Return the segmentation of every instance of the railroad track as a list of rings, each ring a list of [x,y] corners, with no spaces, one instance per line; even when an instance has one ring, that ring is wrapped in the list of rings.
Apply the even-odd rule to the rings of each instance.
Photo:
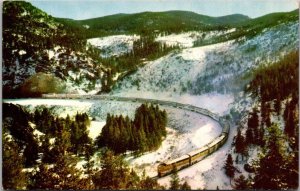
[[[222,127],[222,133],[208,144],[200,148],[198,148],[184,155],[170,161],[166,161],[159,164],[158,169],[158,175],[151,178],[157,179],[163,176],[167,175],[171,173],[175,170],[180,170],[187,167],[192,165],[200,161],[207,156],[211,154],[221,147],[225,143],[228,138],[228,136],[230,129],[229,123],[224,119],[216,114],[206,109],[198,107],[188,104],[184,104],[176,102],[170,101],[150,99],[145,98],[123,97],[114,96],[96,95],[89,95],[67,94],[43,94],[42,98],[48,99],[52,98],[59,99],[77,99],[96,100],[119,101],[131,102],[148,103],[157,104],[163,106],[168,106],[189,111],[197,113],[203,115],[207,116],[218,122]]]

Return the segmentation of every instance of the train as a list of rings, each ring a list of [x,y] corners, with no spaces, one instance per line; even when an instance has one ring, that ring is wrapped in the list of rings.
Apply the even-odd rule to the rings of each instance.
[[[219,121],[219,117],[218,115],[213,113],[206,109],[200,108],[189,104],[185,104],[171,101],[163,100],[159,100],[144,98],[121,97],[116,96],[100,95],[89,95],[69,94],[58,94],[52,93],[54,94],[42,94],[42,98],[51,99],[49,98],[64,99],[96,99],[114,101],[126,101],[146,103],[159,104],[157,105],[169,106],[186,110],[194,112],[201,114],[206,115],[217,121]]]
[[[157,168],[158,176],[158,177],[162,177],[172,173],[175,171],[178,171],[182,169],[190,166],[200,161],[206,157],[220,148],[225,143],[228,138],[229,130],[229,123],[223,120],[222,119],[222,123],[223,127],[221,135],[220,135],[209,143],[202,147],[194,150],[186,154],[175,159],[160,163]]]
[[[217,150],[225,143],[228,138],[230,127],[229,123],[225,119],[221,118],[216,114],[206,109],[197,107],[189,104],[185,104],[171,101],[150,99],[144,98],[120,97],[116,96],[96,95],[89,95],[67,94],[42,94],[42,98],[48,98],[71,99],[95,99],[115,101],[126,101],[157,104],[165,106],[169,106],[186,110],[208,116],[209,117],[216,121],[222,126],[222,130],[221,134],[209,143],[202,147],[194,150],[186,154],[174,159],[160,163],[157,168],[158,177],[167,176],[165,175],[171,174],[174,170],[178,171],[182,169],[190,166],[200,161],[209,155]]]

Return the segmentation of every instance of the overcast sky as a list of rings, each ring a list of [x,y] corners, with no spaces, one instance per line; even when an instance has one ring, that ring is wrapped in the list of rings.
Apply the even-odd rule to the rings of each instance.
[[[238,13],[246,15],[252,18],[258,17],[273,12],[284,12],[293,10],[298,8],[298,0],[80,0],[67,0],[63,1],[59,0],[34,0],[30,1],[33,5],[41,9],[54,17],[59,17],[77,19],[85,19],[98,17],[120,13],[134,13],[146,11],[156,11],[179,10],[192,11],[200,14],[212,16],[221,16]]]

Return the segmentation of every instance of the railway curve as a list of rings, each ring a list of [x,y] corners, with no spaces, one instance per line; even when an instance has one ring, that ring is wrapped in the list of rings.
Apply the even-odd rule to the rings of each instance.
[[[43,94],[41,98],[48,99],[54,98],[57,99],[77,99],[96,100],[119,101],[129,102],[150,103],[159,105],[172,107],[189,111],[197,113],[203,115],[207,116],[218,122],[222,126],[222,131],[220,135],[207,144],[188,153],[182,156],[172,160],[163,162],[158,166],[158,176],[152,177],[152,178],[156,179],[163,176],[167,175],[171,173],[175,170],[180,170],[187,167],[192,165],[200,161],[207,156],[211,154],[224,145],[228,137],[229,132],[230,128],[229,122],[225,119],[214,113],[206,109],[195,106],[188,104],[184,104],[172,101],[160,100],[144,98],[126,97],[113,96],[101,95],[89,95],[67,94]]]

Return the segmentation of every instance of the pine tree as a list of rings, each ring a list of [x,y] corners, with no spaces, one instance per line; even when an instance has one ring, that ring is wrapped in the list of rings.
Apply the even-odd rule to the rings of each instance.
[[[178,174],[176,169],[174,169],[172,174],[171,177],[170,186],[170,190],[179,190],[180,188],[180,182]]]
[[[41,141],[42,143],[41,149],[43,153],[42,158],[42,162],[45,163],[53,163],[55,159],[55,155],[54,157],[53,154],[52,150],[50,150],[50,144],[49,140],[48,135],[45,135],[42,139]]]
[[[46,164],[42,163],[37,167],[39,168],[35,168],[33,172],[30,177],[30,183],[27,188],[32,190],[35,189],[55,189],[55,185],[58,184],[57,180],[56,180],[51,176],[53,176],[52,172],[50,172],[48,167]]]
[[[37,141],[35,141],[34,139],[30,141],[26,144],[26,146],[24,150],[25,166],[27,167],[31,167],[36,164],[36,160],[37,160],[39,156],[38,157],[39,147]]]
[[[275,98],[274,104],[274,108],[277,116],[279,116],[281,111],[281,100],[282,99],[278,98],[276,100]]]
[[[247,127],[246,132],[246,143],[249,144],[253,144],[254,142],[254,136],[253,129],[249,127]]]
[[[224,167],[225,169],[225,174],[230,178],[230,182],[231,180],[234,176],[235,172],[235,167],[233,165],[233,160],[231,155],[230,153],[227,157],[226,162]]]
[[[156,182],[158,181],[151,178],[148,175],[147,177],[144,169],[142,175],[142,176],[140,181],[138,185],[138,189],[149,190],[160,190],[165,189]]]
[[[191,190],[191,187],[186,181],[180,186],[180,190]]]
[[[87,189],[88,185],[87,179],[80,178],[80,175],[83,173],[75,167],[77,163],[75,158],[69,155],[64,155],[63,157],[61,154],[58,160],[54,165],[53,167],[48,167],[44,164],[42,163],[36,168],[34,173],[31,179],[30,189],[46,189],[65,190],[74,189],[72,190],[83,189]]]
[[[290,137],[294,137],[295,135],[296,128],[295,121],[294,112],[295,106],[292,104],[287,102],[285,107],[284,116],[285,127],[284,129],[286,134]]]
[[[281,140],[282,135],[277,125],[275,124],[268,129],[269,131],[269,136],[268,141],[266,146],[266,150],[267,150],[264,156],[259,160],[258,167],[255,171],[254,184],[254,188],[257,189],[270,189],[275,190],[282,189],[284,185],[283,182],[282,184],[285,175],[282,168],[285,166],[284,158],[282,152],[282,147]]]
[[[124,189],[128,188],[129,177],[130,171],[127,165],[121,156],[115,156],[112,151],[109,150],[104,153],[102,158],[101,159],[101,171],[98,172],[94,175],[93,180],[95,187],[95,189]]]
[[[250,188],[250,186],[249,181],[243,176],[245,175],[241,175],[236,179],[234,179],[234,189],[239,190],[245,190]]]
[[[2,184],[4,189],[9,189],[13,190],[18,189],[25,189],[27,184],[27,178],[26,174],[22,171],[24,167],[23,162],[24,164],[24,160],[23,157],[18,153],[20,153],[20,149],[16,143],[5,135],[8,133],[4,133],[5,130],[3,129],[3,134],[2,138],[3,142],[3,151],[2,156],[3,154],[2,163],[2,174],[3,181]]]
[[[245,153],[246,146],[245,143],[245,139],[241,133],[240,129],[238,129],[238,130],[235,142],[235,146],[236,152],[241,154],[244,155]]]
[[[250,116],[248,120],[248,127],[246,131],[246,139],[248,143],[253,144],[257,144],[256,139],[257,141],[258,132],[259,122],[257,113],[257,109],[254,108],[252,112],[251,111]]]

